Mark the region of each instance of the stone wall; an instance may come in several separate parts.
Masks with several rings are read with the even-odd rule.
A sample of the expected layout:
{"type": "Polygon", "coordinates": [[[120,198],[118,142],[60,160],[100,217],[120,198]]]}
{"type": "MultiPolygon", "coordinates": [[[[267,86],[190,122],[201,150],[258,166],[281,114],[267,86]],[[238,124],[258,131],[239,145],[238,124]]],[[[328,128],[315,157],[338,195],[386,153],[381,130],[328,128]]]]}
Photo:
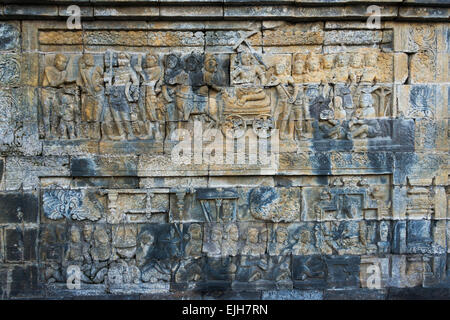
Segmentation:
{"type": "Polygon", "coordinates": [[[449,188],[450,4],[448,0],[334,1],[323,0],[221,1],[88,1],[73,0],[24,5],[10,0],[0,4],[0,245],[0,297],[7,299],[25,298],[122,297],[141,298],[388,299],[410,297],[450,297],[449,188]],[[68,5],[78,5],[81,11],[80,28],[73,28],[68,5]],[[381,23],[370,23],[369,5],[379,4],[381,23]]]}

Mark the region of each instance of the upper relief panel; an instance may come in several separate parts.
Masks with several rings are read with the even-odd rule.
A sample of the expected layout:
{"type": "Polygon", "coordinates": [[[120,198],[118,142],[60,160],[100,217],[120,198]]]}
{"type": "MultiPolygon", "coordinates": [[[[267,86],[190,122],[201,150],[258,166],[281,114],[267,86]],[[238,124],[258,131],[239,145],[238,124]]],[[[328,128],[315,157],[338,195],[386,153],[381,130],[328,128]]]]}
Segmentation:
{"type": "Polygon", "coordinates": [[[104,22],[85,22],[83,31],[69,31],[64,26],[30,22],[24,25],[25,51],[37,52],[33,58],[39,69],[34,95],[39,134],[45,154],[129,153],[131,147],[137,154],[170,152],[178,140],[176,129],[193,130],[197,121],[204,132],[213,128],[222,139],[239,139],[249,132],[263,139],[275,137],[280,140],[280,152],[339,150],[347,151],[413,150],[414,128],[403,109],[399,110],[396,84],[406,82],[411,76],[403,70],[404,56],[396,52],[396,37],[393,25],[383,24],[380,29],[372,30],[360,23],[292,23],[271,21],[255,22],[194,22],[190,24],[168,23],[120,23],[108,29],[104,22]]]}

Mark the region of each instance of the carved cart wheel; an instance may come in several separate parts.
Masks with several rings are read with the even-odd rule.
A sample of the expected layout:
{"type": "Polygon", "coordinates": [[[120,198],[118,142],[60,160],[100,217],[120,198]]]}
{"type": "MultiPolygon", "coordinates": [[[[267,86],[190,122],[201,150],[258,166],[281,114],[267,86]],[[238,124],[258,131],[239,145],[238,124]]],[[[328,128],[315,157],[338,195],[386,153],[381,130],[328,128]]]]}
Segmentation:
{"type": "Polygon", "coordinates": [[[222,126],[222,131],[226,136],[230,138],[237,139],[245,135],[246,127],[246,123],[245,119],[238,115],[230,115],[225,118],[225,122],[222,126]]]}
{"type": "Polygon", "coordinates": [[[271,136],[272,135],[275,128],[275,124],[273,119],[270,115],[264,114],[266,115],[260,115],[255,118],[253,122],[253,131],[261,138],[267,138],[271,136]]]}

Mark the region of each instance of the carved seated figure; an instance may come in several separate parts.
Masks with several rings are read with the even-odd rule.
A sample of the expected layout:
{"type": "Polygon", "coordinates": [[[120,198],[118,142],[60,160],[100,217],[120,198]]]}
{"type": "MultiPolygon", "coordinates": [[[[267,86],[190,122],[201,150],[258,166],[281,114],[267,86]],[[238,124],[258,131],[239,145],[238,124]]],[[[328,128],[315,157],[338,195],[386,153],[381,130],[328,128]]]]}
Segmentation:
{"type": "Polygon", "coordinates": [[[376,112],[373,106],[373,96],[369,93],[362,93],[360,99],[360,107],[356,110],[354,115],[355,119],[352,119],[349,124],[351,138],[372,138],[378,136],[380,133],[380,125],[376,119],[376,112]]]}
{"type": "Polygon", "coordinates": [[[264,70],[258,65],[254,63],[253,56],[249,53],[240,53],[238,59],[240,63],[236,67],[232,72],[231,76],[235,84],[254,86],[257,85],[264,85],[266,81],[265,74],[264,70]]]}
{"type": "Polygon", "coordinates": [[[334,109],[333,113],[334,115],[334,119],[326,119],[326,124],[331,126],[331,129],[326,130],[325,138],[333,139],[345,139],[347,130],[346,127],[346,121],[347,113],[342,105],[342,99],[339,97],[335,97],[334,109]]]}
{"type": "MultiPolygon", "coordinates": [[[[240,53],[238,57],[238,64],[231,73],[231,78],[235,84],[239,85],[236,89],[236,95],[234,98],[224,90],[223,98],[226,106],[225,108],[227,112],[231,112],[252,114],[259,113],[260,109],[265,108],[270,105],[270,97],[265,92],[262,86],[266,84],[266,79],[265,70],[259,65],[254,63],[254,57],[249,53],[240,53]]],[[[267,110],[261,110],[265,112],[267,110]]]]}

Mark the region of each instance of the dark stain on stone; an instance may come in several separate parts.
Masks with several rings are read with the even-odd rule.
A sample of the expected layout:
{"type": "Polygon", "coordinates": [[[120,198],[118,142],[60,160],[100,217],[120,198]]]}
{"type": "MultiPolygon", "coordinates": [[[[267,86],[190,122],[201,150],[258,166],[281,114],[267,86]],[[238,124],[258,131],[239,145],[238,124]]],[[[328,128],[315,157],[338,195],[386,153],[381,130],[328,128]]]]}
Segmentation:
{"type": "Polygon", "coordinates": [[[72,159],[70,164],[71,176],[95,176],[96,174],[95,165],[93,160],[85,158],[75,158],[73,159],[72,159]]]}
{"type": "Polygon", "coordinates": [[[31,193],[4,193],[0,195],[0,223],[18,223],[22,222],[32,223],[37,223],[38,211],[39,206],[37,196],[31,193]]]}

